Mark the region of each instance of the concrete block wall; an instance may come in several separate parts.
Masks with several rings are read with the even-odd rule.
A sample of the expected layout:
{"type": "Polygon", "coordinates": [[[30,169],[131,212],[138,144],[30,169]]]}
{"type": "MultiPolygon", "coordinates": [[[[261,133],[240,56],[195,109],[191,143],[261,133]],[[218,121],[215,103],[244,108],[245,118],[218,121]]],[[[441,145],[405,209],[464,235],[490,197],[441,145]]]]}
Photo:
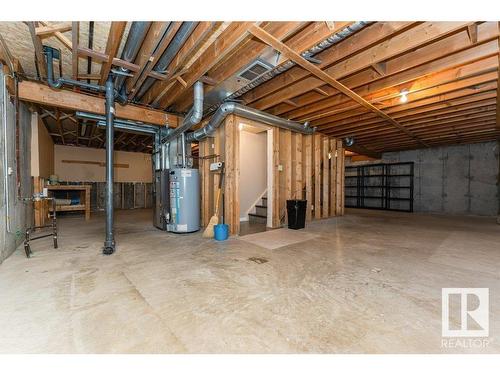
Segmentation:
{"type": "Polygon", "coordinates": [[[499,170],[499,142],[487,142],[483,143],[442,147],[387,153],[383,154],[382,161],[387,162],[404,162],[411,161],[415,162],[414,177],[414,212],[434,212],[454,214],[466,214],[492,216],[497,216],[499,204],[499,192],[497,183],[499,170]]]}
{"type": "Polygon", "coordinates": [[[26,227],[32,222],[32,209],[31,204],[22,201],[21,197],[31,197],[32,191],[30,149],[31,129],[31,113],[25,105],[20,102],[19,109],[19,158],[16,157],[16,143],[15,108],[9,97],[4,97],[5,92],[2,86],[4,81],[2,68],[0,64],[0,187],[0,263],[10,255],[23,241],[26,227]],[[6,194],[7,190],[9,195],[8,201],[6,201],[6,194]],[[4,135],[4,124],[8,135],[4,135]],[[20,173],[19,179],[16,173],[18,169],[20,173]],[[21,185],[18,191],[18,181],[21,185]],[[8,173],[9,168],[13,173],[8,173]]]}

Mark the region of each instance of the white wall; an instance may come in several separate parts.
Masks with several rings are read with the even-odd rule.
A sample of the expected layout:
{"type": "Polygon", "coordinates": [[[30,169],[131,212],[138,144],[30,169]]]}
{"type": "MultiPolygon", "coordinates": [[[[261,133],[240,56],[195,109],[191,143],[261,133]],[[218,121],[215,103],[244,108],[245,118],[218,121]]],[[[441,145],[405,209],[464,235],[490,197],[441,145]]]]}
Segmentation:
{"type": "MultiPolygon", "coordinates": [[[[58,175],[60,181],[80,181],[105,182],[105,167],[97,165],[64,163],[63,160],[69,160],[90,161],[105,162],[105,150],[93,148],[55,145],[55,174],[58,175]]],[[[114,171],[116,182],[152,182],[152,167],[150,154],[120,151],[115,151],[114,156],[114,164],[128,164],[128,168],[115,167],[114,171]]]]}
{"type": "Polygon", "coordinates": [[[255,204],[267,187],[267,136],[265,131],[257,134],[242,130],[240,134],[240,186],[239,190],[240,198],[240,219],[245,221],[248,217],[247,214],[255,204]]]}

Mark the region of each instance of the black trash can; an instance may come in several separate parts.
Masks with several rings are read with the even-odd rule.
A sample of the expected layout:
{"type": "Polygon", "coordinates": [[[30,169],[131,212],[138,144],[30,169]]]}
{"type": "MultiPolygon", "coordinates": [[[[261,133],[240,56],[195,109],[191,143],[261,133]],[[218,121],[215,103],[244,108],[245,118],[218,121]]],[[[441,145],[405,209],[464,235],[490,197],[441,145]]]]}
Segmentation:
{"type": "Polygon", "coordinates": [[[305,218],[306,214],[307,200],[287,200],[288,229],[301,229],[305,227],[305,218]]]}

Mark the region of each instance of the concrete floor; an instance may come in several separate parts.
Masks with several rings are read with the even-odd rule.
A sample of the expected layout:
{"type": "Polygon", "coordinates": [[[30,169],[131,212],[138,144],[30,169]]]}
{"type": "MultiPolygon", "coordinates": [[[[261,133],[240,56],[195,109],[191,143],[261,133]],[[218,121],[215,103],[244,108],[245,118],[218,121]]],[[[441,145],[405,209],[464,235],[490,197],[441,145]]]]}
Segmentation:
{"type": "Polygon", "coordinates": [[[161,232],[151,226],[150,211],[117,212],[117,254],[107,257],[102,256],[103,217],[95,217],[88,224],[76,216],[60,220],[60,249],[52,250],[50,239],[33,242],[34,257],[27,260],[21,247],[0,266],[0,352],[57,353],[177,353],[185,352],[266,353],[421,353],[500,352],[500,228],[493,219],[436,216],[373,211],[349,211],[345,217],[313,222],[304,230],[307,240],[271,250],[245,241],[245,237],[233,238],[225,242],[203,239],[200,234],[177,235],[161,232]],[[490,287],[490,345],[484,349],[441,349],[441,287],[490,287]]]}

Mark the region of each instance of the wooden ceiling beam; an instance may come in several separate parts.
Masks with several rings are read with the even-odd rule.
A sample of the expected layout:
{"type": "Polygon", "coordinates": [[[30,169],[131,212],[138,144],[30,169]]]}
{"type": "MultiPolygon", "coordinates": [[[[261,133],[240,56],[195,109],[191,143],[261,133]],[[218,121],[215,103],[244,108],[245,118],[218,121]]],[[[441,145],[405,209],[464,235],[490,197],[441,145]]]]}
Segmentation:
{"type": "Polygon", "coordinates": [[[78,80],[79,76],[78,75],[78,70],[79,60],[78,56],[79,36],[79,23],[78,21],[76,22],[72,22],[71,31],[72,29],[72,77],[74,80],[78,80]]]}
{"type": "MultiPolygon", "coordinates": [[[[52,89],[46,85],[41,83],[30,81],[21,81],[18,86],[19,92],[19,99],[23,101],[75,111],[82,111],[104,115],[105,113],[105,106],[103,98],[83,94],[64,89],[58,90],[52,89]]],[[[160,111],[130,104],[124,105],[116,104],[116,117],[119,118],[162,126],[176,127],[179,120],[178,116],[160,111]]]]}
{"type": "MultiPolygon", "coordinates": [[[[391,36],[396,35],[410,27],[417,25],[415,22],[381,22],[369,26],[350,37],[346,41],[342,41],[333,48],[329,48],[314,56],[323,61],[317,66],[322,69],[326,68],[368,48],[376,45],[391,36]]],[[[296,66],[245,94],[241,98],[248,104],[279,90],[291,84],[304,79],[311,75],[308,71],[296,66]]]]}
{"type": "MultiPolygon", "coordinates": [[[[78,49],[78,56],[91,57],[93,61],[100,63],[105,63],[109,60],[109,56],[105,53],[93,50],[82,46],[78,46],[77,51],[78,49]]],[[[133,63],[114,57],[112,60],[112,65],[122,67],[133,72],[139,71],[140,67],[133,63]]]]}
{"type": "MultiPolygon", "coordinates": [[[[64,46],[70,50],[72,50],[72,42],[60,31],[55,31],[53,34],[64,46]]],[[[42,21],[39,21],[39,23],[45,27],[49,27],[48,24],[42,21]]]]}
{"type": "MultiPolygon", "coordinates": [[[[461,94],[472,94],[486,90],[496,89],[496,72],[490,72],[458,81],[436,86],[411,94],[410,100],[403,104],[398,97],[393,98],[377,102],[378,108],[384,110],[389,115],[398,110],[393,107],[398,107],[401,109],[413,108],[423,104],[422,100],[434,98],[432,102],[441,101],[443,95],[461,90],[461,94]]],[[[322,129],[333,126],[340,121],[349,122],[349,118],[361,114],[359,110],[354,110],[348,108],[334,115],[310,122],[312,125],[320,127],[322,129]]]]}
{"type": "MultiPolygon", "coordinates": [[[[385,95],[395,94],[397,90],[406,89],[416,90],[420,87],[431,86],[437,82],[444,82],[451,81],[455,78],[460,79],[484,70],[491,69],[498,66],[498,62],[494,58],[494,45],[490,42],[422,65],[411,68],[373,82],[367,80],[361,73],[340,81],[347,86],[352,87],[359,94],[369,100],[377,96],[381,97],[385,95]]],[[[335,107],[349,101],[348,99],[340,95],[336,95],[305,105],[300,98],[296,100],[302,105],[300,109],[288,111],[271,111],[276,115],[282,115],[291,119],[306,119],[311,120],[324,117],[331,111],[335,111],[335,107]]]]}
{"type": "MultiPolygon", "coordinates": [[[[475,132],[475,133],[496,131],[494,115],[493,117],[483,119],[469,123],[465,122],[455,124],[419,133],[422,138],[428,141],[441,137],[459,133],[463,134],[475,132]]],[[[375,149],[379,146],[383,146],[388,147],[392,145],[398,145],[398,143],[406,143],[407,139],[402,138],[400,135],[392,134],[384,132],[381,132],[374,135],[368,136],[361,135],[354,138],[361,144],[369,145],[370,147],[375,149]]]]}
{"type": "Polygon", "coordinates": [[[305,69],[315,76],[351,98],[362,106],[378,115],[382,118],[389,122],[410,137],[416,140],[423,145],[427,147],[427,144],[421,140],[388,115],[339,82],[334,79],[328,74],[303,58],[302,56],[272,36],[256,25],[252,25],[249,31],[256,37],[260,39],[285,55],[291,60],[305,69]]]}
{"type": "MultiPolygon", "coordinates": [[[[214,81],[214,86],[224,81],[235,74],[262,54],[268,46],[258,40],[252,38],[244,41],[240,47],[236,50],[227,58],[207,72],[208,76],[214,81]]],[[[304,22],[266,22],[263,26],[267,31],[280,40],[285,40],[304,26],[304,22]]],[[[180,111],[185,111],[192,103],[192,97],[189,93],[185,93],[175,104],[180,111]]],[[[205,89],[206,95],[213,89],[209,87],[205,89]]]]}
{"type": "MultiPolygon", "coordinates": [[[[444,114],[452,115],[457,111],[474,109],[479,107],[492,105],[496,102],[495,97],[489,94],[490,98],[477,101],[470,100],[466,102],[462,101],[463,104],[454,104],[450,102],[437,102],[435,108],[418,108],[418,110],[409,110],[393,113],[392,116],[402,122],[406,121],[426,119],[444,114]]],[[[338,132],[348,130],[352,131],[366,129],[371,126],[383,123],[379,118],[374,116],[363,119],[361,115],[360,117],[352,120],[343,122],[331,129],[333,129],[338,132]]]]}
{"type": "MultiPolygon", "coordinates": [[[[412,29],[376,46],[341,61],[325,70],[327,74],[338,80],[360,72],[365,69],[372,68],[372,64],[376,62],[386,62],[386,75],[402,72],[405,68],[415,67],[423,63],[428,63],[434,59],[441,58],[447,54],[455,52],[466,47],[471,47],[463,30],[467,24],[443,22],[434,28],[434,24],[426,28],[422,26],[412,29]],[[447,36],[456,37],[460,43],[445,40],[447,36]],[[409,45],[414,48],[408,49],[409,45]]],[[[317,87],[321,87],[324,83],[316,77],[312,76],[296,82],[288,82],[288,85],[252,103],[253,107],[261,110],[265,110],[280,103],[285,99],[297,96],[312,90],[317,87]]],[[[494,33],[495,37],[497,33],[495,29],[494,33]]],[[[489,31],[488,26],[485,31],[489,31]]]]}
{"type": "Polygon", "coordinates": [[[209,37],[215,33],[216,33],[223,23],[219,22],[199,22],[195,29],[188,38],[174,57],[166,70],[168,71],[163,80],[154,84],[145,94],[141,100],[145,103],[154,103],[160,100],[163,96],[173,84],[173,81],[183,82],[182,75],[188,71],[187,61],[192,58],[194,53],[200,53],[203,51],[203,47],[209,37]]]}
{"type": "Polygon", "coordinates": [[[150,57],[145,63],[140,72],[137,76],[137,79],[134,79],[134,85],[129,95],[128,99],[131,100],[135,97],[135,95],[138,90],[149,76],[150,72],[152,72],[158,60],[163,54],[166,49],[170,43],[181,26],[183,22],[174,22],[168,29],[168,33],[160,40],[153,53],[150,57]]]}
{"type": "Polygon", "coordinates": [[[498,81],[497,88],[497,106],[496,111],[497,115],[496,122],[496,126],[500,131],[500,22],[497,23],[498,35],[497,42],[498,52],[497,54],[499,67],[498,74],[497,83],[498,81]]]}
{"type": "Polygon", "coordinates": [[[127,22],[121,21],[113,21],[111,24],[108,36],[105,53],[108,57],[101,67],[101,76],[99,82],[100,85],[103,85],[106,81],[108,77],[110,71],[113,64],[113,60],[116,56],[127,24],[127,22]]]}
{"type": "MultiPolygon", "coordinates": [[[[338,137],[352,136],[360,141],[365,140],[373,143],[377,139],[382,139],[389,140],[389,138],[393,139],[404,140],[404,136],[397,132],[391,127],[385,124],[382,124],[368,131],[360,130],[362,131],[349,132],[345,134],[341,132],[333,133],[328,133],[329,136],[338,137]]],[[[450,128],[450,127],[466,125],[467,126],[472,126],[485,123],[486,122],[490,123],[494,122],[494,113],[488,113],[490,114],[480,117],[465,119],[456,119],[445,124],[422,124],[414,128],[415,133],[424,138],[428,137],[428,134],[432,134],[432,132],[450,128]]]]}
{"type": "MultiPolygon", "coordinates": [[[[252,22],[233,22],[199,57],[193,64],[184,78],[189,89],[199,79],[203,76],[220,61],[224,58],[246,38],[249,36],[248,31],[253,24],[252,22]]],[[[165,93],[162,99],[154,106],[164,108],[169,107],[180,95],[184,93],[187,88],[179,87],[179,84],[174,83],[170,89],[165,93]]]]}
{"type": "MultiPolygon", "coordinates": [[[[169,22],[153,22],[150,27],[136,57],[135,62],[139,66],[138,72],[142,72],[145,68],[149,61],[149,58],[153,55],[156,48],[160,42],[162,37],[168,26],[169,22]]],[[[137,74],[132,78],[127,79],[125,83],[126,84],[127,92],[132,92],[137,81],[141,76],[137,74]]]]}
{"type": "Polygon", "coordinates": [[[36,27],[35,30],[36,35],[41,36],[45,36],[54,34],[56,32],[64,32],[72,30],[72,25],[70,24],[56,24],[58,25],[42,26],[36,27]]]}
{"type": "Polygon", "coordinates": [[[27,22],[27,24],[31,37],[35,52],[36,62],[40,75],[42,79],[47,79],[47,66],[43,50],[43,46],[40,37],[36,35],[36,27],[35,22],[27,22]]]}

